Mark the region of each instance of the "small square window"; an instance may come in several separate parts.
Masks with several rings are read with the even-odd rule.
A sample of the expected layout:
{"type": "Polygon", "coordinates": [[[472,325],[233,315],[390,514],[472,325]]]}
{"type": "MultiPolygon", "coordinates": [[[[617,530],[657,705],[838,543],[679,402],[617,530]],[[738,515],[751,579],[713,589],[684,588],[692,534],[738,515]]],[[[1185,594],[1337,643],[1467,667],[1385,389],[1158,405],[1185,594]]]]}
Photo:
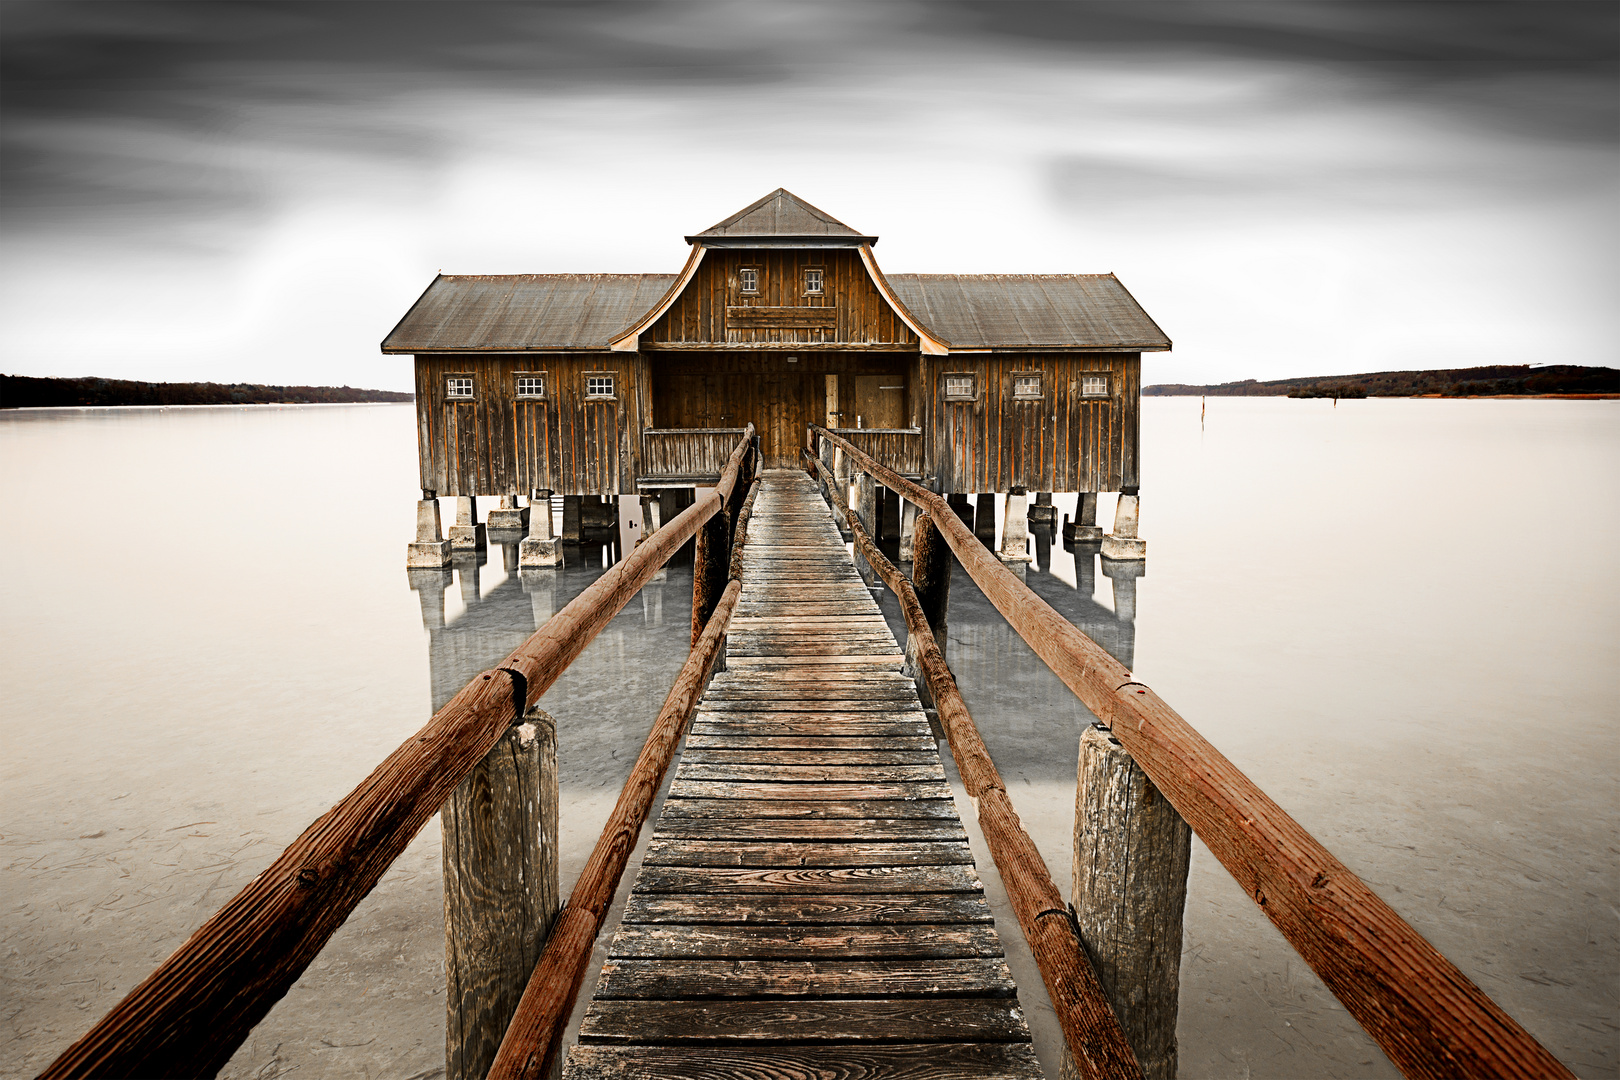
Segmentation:
{"type": "Polygon", "coordinates": [[[1083,375],[1081,382],[1082,397],[1109,397],[1109,380],[1107,375],[1083,375]]]}
{"type": "Polygon", "coordinates": [[[1013,376],[1013,396],[1015,400],[1040,400],[1043,396],[1043,378],[1041,373],[1018,373],[1013,376]]]}
{"type": "Polygon", "coordinates": [[[610,399],[615,397],[615,379],[613,374],[598,373],[598,374],[586,374],[586,399],[610,399]]]}
{"type": "Polygon", "coordinates": [[[804,294],[809,295],[823,295],[823,270],[819,268],[809,268],[804,271],[804,294]]]}
{"type": "Polygon", "coordinates": [[[545,372],[539,373],[525,373],[516,375],[516,397],[521,398],[544,398],[546,394],[546,379],[545,372]]]}
{"type": "Polygon", "coordinates": [[[474,385],[472,376],[449,376],[446,383],[446,398],[467,400],[474,398],[474,385]]]}
{"type": "Polygon", "coordinates": [[[739,291],[744,294],[757,294],[759,290],[759,270],[754,267],[741,267],[738,274],[739,291]]]}
{"type": "Polygon", "coordinates": [[[968,373],[949,373],[944,376],[944,400],[949,401],[972,401],[976,399],[975,375],[968,373]]]}

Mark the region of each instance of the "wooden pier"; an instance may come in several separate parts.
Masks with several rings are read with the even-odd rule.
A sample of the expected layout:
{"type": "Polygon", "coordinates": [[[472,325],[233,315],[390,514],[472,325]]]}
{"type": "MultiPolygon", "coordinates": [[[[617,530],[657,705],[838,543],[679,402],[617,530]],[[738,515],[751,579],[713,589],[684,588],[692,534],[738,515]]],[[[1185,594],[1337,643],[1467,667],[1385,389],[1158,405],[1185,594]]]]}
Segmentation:
{"type": "Polygon", "coordinates": [[[904,656],[840,538],[814,483],[798,470],[764,473],[743,551],[743,591],[729,627],[728,670],[715,676],[698,707],[682,756],[564,1078],[885,1075],[929,1077],[1039,1077],[1041,1073],[930,727],[910,678],[900,673],[904,656]]]}

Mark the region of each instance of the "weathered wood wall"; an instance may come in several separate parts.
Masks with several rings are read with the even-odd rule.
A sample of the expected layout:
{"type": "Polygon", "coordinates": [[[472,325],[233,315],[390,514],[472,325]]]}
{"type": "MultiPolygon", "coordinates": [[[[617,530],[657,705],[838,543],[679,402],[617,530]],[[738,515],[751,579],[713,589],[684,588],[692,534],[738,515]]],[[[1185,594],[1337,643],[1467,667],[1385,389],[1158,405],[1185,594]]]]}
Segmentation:
{"type": "Polygon", "coordinates": [[[708,251],[692,280],[671,307],[641,337],[642,349],[694,347],[717,344],[768,346],[815,345],[915,349],[919,339],[878,292],[855,249],[784,249],[734,250],[716,249],[708,251]],[[807,296],[803,290],[803,270],[811,266],[823,270],[823,294],[807,296]],[[759,269],[759,293],[741,293],[737,270],[746,266],[759,269]]]}
{"type": "Polygon", "coordinates": [[[841,408],[855,417],[857,380],[873,380],[873,392],[896,393],[877,389],[882,386],[910,386],[909,374],[915,359],[904,354],[840,351],[792,352],[705,352],[647,353],[648,378],[651,388],[651,423],[660,429],[739,426],[752,421],[759,432],[765,467],[796,467],[808,424],[825,422],[828,376],[835,377],[841,408]]]}
{"type": "Polygon", "coordinates": [[[1036,491],[1115,491],[1138,484],[1140,353],[1031,353],[1027,354],[973,354],[926,358],[925,423],[928,439],[925,473],[934,477],[941,492],[1004,492],[1017,484],[1036,491]],[[976,375],[975,401],[945,401],[945,376],[967,372],[976,375]],[[1040,372],[1043,392],[1038,400],[1014,400],[1014,373],[1040,372]],[[1107,374],[1110,392],[1106,398],[1083,398],[1080,379],[1087,374],[1107,374]]]}
{"type": "Polygon", "coordinates": [[[718,478],[744,429],[738,428],[647,429],[642,432],[641,480],[663,479],[693,481],[711,484],[718,478]]]}
{"type": "Polygon", "coordinates": [[[587,354],[419,356],[415,362],[421,486],[444,496],[526,494],[539,487],[563,494],[605,494],[634,492],[640,449],[639,431],[646,400],[639,355],[606,352],[587,354]],[[518,399],[515,379],[519,372],[545,374],[547,395],[544,400],[518,399]],[[586,400],[587,373],[613,373],[616,396],[611,400],[586,400]],[[449,400],[445,381],[451,375],[472,375],[475,397],[466,401],[449,400]]]}
{"type": "Polygon", "coordinates": [[[924,436],[921,429],[863,429],[835,428],[836,433],[844,437],[858,448],[904,476],[917,479],[922,476],[924,465],[924,436]]]}

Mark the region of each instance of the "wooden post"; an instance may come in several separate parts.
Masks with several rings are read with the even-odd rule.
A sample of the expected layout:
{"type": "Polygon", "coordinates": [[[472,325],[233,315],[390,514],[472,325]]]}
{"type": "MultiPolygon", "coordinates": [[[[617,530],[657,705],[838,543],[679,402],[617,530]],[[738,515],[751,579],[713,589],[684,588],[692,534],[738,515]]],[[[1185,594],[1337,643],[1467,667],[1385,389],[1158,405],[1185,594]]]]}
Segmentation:
{"type": "MultiPolygon", "coordinates": [[[[853,508],[862,526],[870,537],[874,534],[874,527],[876,523],[876,485],[870,474],[860,471],[855,477],[855,495],[853,508]]],[[[870,584],[873,578],[870,566],[857,550],[855,554],[855,563],[863,578],[870,584]]]]}
{"type": "MultiPolygon", "coordinates": [[[[918,515],[914,528],[912,577],[913,587],[925,618],[942,656],[946,653],[949,589],[954,557],[929,514],[925,512],[918,515]]],[[[909,633],[906,645],[906,669],[917,681],[920,693],[926,705],[933,702],[916,653],[916,644],[909,633]]]]}
{"type": "Polygon", "coordinates": [[[1092,725],[1081,737],[1076,802],[1072,896],[1078,928],[1105,992],[1148,1080],[1174,1080],[1177,1066],[1176,1028],[1183,925],[1192,830],[1108,731],[1092,725]]]}
{"type": "Polygon", "coordinates": [[[878,531],[872,534],[875,539],[888,540],[898,540],[900,536],[900,498],[896,492],[885,487],[881,490],[880,501],[880,519],[878,531]]]}
{"type": "MultiPolygon", "coordinates": [[[[851,468],[849,456],[840,448],[835,448],[834,465],[833,474],[839,489],[838,494],[840,501],[848,503],[850,494],[851,468]]],[[[834,516],[842,537],[848,541],[850,535],[848,523],[836,512],[834,516]]]]}
{"type": "Polygon", "coordinates": [[[995,512],[996,494],[991,492],[977,494],[974,528],[975,535],[988,546],[993,546],[995,541],[995,512]]]}
{"type": "Polygon", "coordinates": [[[730,526],[727,514],[723,506],[701,526],[697,534],[693,570],[693,596],[691,614],[691,643],[695,646],[726,587],[730,566],[730,526]]]}
{"type": "Polygon", "coordinates": [[[446,1080],[483,1080],[539,956],[559,905],[558,860],[558,787],[555,720],[543,711],[532,707],[458,787],[441,812],[446,944],[446,1080]]]}

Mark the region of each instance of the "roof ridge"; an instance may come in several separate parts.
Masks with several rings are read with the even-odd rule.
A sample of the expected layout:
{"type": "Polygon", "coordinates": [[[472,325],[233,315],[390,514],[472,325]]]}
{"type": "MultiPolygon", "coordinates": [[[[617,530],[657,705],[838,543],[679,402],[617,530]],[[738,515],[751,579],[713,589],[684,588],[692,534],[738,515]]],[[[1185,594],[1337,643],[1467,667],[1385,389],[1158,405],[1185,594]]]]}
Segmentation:
{"type": "Polygon", "coordinates": [[[855,229],[782,187],[778,188],[721,221],[694,235],[698,237],[799,235],[783,223],[784,211],[788,204],[826,226],[833,226],[825,234],[830,236],[839,235],[852,237],[861,235],[855,229]],[[765,224],[764,231],[732,233],[727,230],[751,217],[758,216],[763,217],[762,211],[768,211],[770,220],[765,224]]]}

